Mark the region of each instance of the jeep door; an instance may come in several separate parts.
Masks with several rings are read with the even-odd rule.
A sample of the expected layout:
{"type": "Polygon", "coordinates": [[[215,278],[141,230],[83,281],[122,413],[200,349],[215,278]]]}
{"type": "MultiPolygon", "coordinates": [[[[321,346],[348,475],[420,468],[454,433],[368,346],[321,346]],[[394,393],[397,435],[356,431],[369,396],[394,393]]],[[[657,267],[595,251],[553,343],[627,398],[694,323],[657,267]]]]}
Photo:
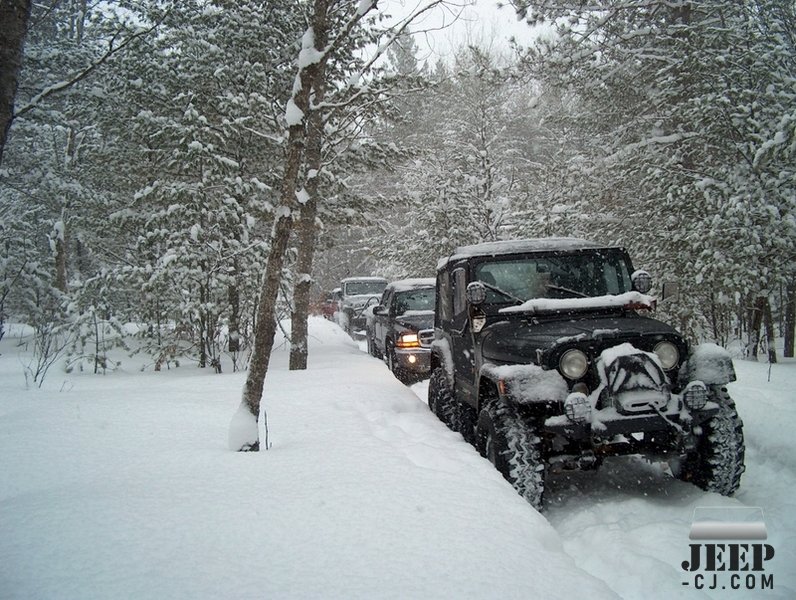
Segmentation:
{"type": "Polygon", "coordinates": [[[468,281],[467,269],[462,266],[454,269],[452,273],[452,292],[453,296],[451,325],[449,329],[451,349],[454,366],[454,382],[456,392],[459,398],[474,406],[477,404],[477,396],[475,388],[476,370],[476,358],[473,345],[473,338],[466,295],[466,288],[468,281]]]}

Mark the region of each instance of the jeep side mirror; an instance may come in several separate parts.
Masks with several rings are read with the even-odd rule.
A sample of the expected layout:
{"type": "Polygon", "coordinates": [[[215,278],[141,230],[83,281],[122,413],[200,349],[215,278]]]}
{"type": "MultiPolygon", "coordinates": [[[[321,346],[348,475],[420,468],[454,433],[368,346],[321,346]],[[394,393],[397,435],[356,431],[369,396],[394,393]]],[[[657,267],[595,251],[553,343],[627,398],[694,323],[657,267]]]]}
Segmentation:
{"type": "Polygon", "coordinates": [[[469,304],[476,306],[480,305],[485,301],[487,289],[483,283],[479,281],[474,281],[467,285],[466,292],[466,298],[469,304]]]}
{"type": "Polygon", "coordinates": [[[675,282],[664,282],[662,289],[661,297],[661,301],[671,300],[676,302],[679,298],[679,284],[675,282]]]}
{"type": "Polygon", "coordinates": [[[631,275],[632,289],[646,295],[652,287],[652,277],[646,270],[637,270],[631,275]]]}
{"type": "Polygon", "coordinates": [[[377,305],[379,306],[374,307],[373,311],[372,311],[374,315],[381,316],[387,316],[388,312],[387,308],[382,305],[377,305]]]}

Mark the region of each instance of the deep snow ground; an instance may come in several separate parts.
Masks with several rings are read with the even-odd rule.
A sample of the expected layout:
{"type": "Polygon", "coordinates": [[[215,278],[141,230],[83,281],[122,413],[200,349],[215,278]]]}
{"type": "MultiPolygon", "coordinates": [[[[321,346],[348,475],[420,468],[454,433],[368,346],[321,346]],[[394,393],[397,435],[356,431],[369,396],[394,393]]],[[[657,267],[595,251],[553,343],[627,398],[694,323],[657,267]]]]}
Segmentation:
{"type": "Polygon", "coordinates": [[[305,372],[287,372],[285,347],[278,348],[269,373],[263,403],[268,412],[272,450],[244,455],[226,450],[227,425],[238,404],[242,374],[213,375],[188,366],[158,373],[138,371],[136,359],[124,358],[122,370],[106,376],[51,372],[42,390],[26,390],[19,362],[25,358],[9,335],[0,347],[0,598],[609,598],[796,597],[796,527],[794,442],[796,369],[794,364],[775,366],[770,384],[765,381],[765,365],[736,363],[740,381],[731,387],[745,422],[748,444],[747,471],[736,499],[723,498],[670,479],[661,467],[632,459],[617,459],[595,474],[575,474],[552,482],[550,506],[544,517],[530,509],[474,450],[435,419],[424,404],[425,382],[407,389],[330,322],[312,320],[310,368],[305,372]],[[688,529],[695,506],[740,505],[762,506],[776,557],[767,570],[774,575],[775,591],[697,590],[684,586],[680,562],[688,558],[688,529]]]}
{"type": "MultiPolygon", "coordinates": [[[[561,537],[566,552],[573,557],[580,568],[604,580],[616,593],[625,598],[715,597],[720,598],[796,598],[796,361],[786,359],[784,364],[773,365],[734,360],[738,380],[728,386],[743,420],[746,440],[746,468],[740,489],[733,498],[706,493],[692,486],[672,479],[665,464],[651,464],[638,457],[620,457],[607,460],[599,471],[572,473],[551,478],[548,484],[548,497],[545,516],[561,537]],[[767,542],[775,548],[775,558],[767,572],[774,575],[774,590],[760,589],[760,578],[756,579],[757,589],[747,589],[744,579],[740,590],[733,589],[729,574],[719,574],[715,589],[694,590],[694,579],[685,576],[680,564],[688,558],[688,534],[695,508],[726,507],[734,509],[742,506],[762,507],[769,536],[767,542]]],[[[427,381],[411,386],[419,398],[427,398],[427,381]]],[[[702,581],[707,586],[713,585],[712,579],[702,581]]]]}

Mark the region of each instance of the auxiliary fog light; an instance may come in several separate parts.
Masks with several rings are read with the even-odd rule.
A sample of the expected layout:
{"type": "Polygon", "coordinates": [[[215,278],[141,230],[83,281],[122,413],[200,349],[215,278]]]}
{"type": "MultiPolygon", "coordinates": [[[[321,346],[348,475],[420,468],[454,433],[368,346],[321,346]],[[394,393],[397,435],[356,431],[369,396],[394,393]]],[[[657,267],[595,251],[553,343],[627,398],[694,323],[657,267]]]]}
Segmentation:
{"type": "Polygon", "coordinates": [[[417,358],[413,355],[409,355],[408,358],[408,362],[412,364],[416,363],[417,358]]]}
{"type": "Polygon", "coordinates": [[[591,413],[591,405],[586,395],[580,392],[574,392],[569,394],[564,403],[564,407],[566,415],[570,420],[576,423],[583,423],[590,419],[591,413]]]}
{"type": "Polygon", "coordinates": [[[706,385],[701,381],[697,380],[689,383],[686,387],[683,394],[684,402],[689,409],[696,410],[701,410],[706,405],[708,398],[708,391],[706,385]]]}

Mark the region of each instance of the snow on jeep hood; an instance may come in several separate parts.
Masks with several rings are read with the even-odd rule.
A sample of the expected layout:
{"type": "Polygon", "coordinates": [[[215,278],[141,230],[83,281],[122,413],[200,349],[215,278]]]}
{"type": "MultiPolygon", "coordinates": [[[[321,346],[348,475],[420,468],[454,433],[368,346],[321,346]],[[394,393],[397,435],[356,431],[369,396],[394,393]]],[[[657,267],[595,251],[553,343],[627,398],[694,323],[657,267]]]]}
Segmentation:
{"type": "Polygon", "coordinates": [[[617,295],[608,295],[584,298],[572,298],[560,299],[538,298],[529,300],[519,305],[499,309],[499,313],[526,312],[534,313],[539,312],[560,312],[572,310],[585,310],[595,308],[606,308],[630,306],[651,309],[655,307],[656,301],[654,297],[632,291],[617,295]]]}

